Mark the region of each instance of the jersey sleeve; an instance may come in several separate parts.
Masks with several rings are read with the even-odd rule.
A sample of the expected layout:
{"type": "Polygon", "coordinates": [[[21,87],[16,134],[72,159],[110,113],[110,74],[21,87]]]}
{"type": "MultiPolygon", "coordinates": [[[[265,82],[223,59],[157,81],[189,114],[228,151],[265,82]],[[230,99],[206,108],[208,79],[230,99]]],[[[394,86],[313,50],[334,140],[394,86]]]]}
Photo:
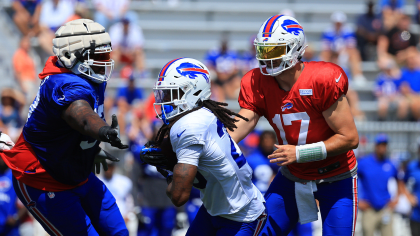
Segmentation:
{"type": "Polygon", "coordinates": [[[241,81],[241,85],[240,92],[238,99],[239,104],[241,108],[247,109],[252,111],[256,113],[260,116],[264,116],[263,101],[263,95],[261,90],[260,90],[258,81],[256,81],[258,75],[256,75],[255,70],[259,70],[258,68],[252,70],[245,74],[241,81]]]}
{"type": "Polygon", "coordinates": [[[204,125],[196,124],[192,123],[192,124],[185,123],[185,124],[177,126],[175,125],[171,128],[170,137],[171,142],[173,150],[177,155],[182,154],[183,150],[193,145],[205,145],[205,138],[207,131],[208,126],[204,125]]]}
{"type": "Polygon", "coordinates": [[[87,82],[80,78],[81,82],[76,82],[54,83],[53,87],[48,86],[48,88],[44,90],[44,95],[48,100],[50,105],[55,108],[59,110],[63,109],[69,105],[73,102],[79,100],[86,100],[93,108],[96,100],[95,92],[89,85],[87,82]]]}
{"type": "Polygon", "coordinates": [[[331,107],[342,95],[346,95],[348,90],[348,80],[347,76],[343,70],[338,66],[332,63],[328,63],[323,70],[320,71],[314,83],[315,91],[317,97],[316,101],[315,106],[321,113],[331,107]]]}
{"type": "Polygon", "coordinates": [[[178,163],[188,164],[193,165],[198,167],[199,161],[200,154],[203,153],[204,146],[203,145],[195,144],[182,149],[177,153],[178,163]]]}

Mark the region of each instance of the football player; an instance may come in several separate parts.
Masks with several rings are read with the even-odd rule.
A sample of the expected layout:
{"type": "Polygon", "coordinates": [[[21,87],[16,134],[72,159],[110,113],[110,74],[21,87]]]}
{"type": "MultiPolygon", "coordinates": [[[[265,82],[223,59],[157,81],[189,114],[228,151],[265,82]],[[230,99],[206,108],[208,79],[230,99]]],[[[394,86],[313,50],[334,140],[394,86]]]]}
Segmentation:
{"type": "Polygon", "coordinates": [[[154,89],[156,114],[164,121],[156,139],[157,143],[163,150],[166,137],[170,139],[170,145],[177,159],[172,172],[160,169],[159,170],[168,180],[167,194],[175,206],[183,206],[188,200],[192,187],[199,189],[203,204],[199,210],[187,233],[188,236],[239,235],[257,235],[265,217],[263,199],[262,195],[252,182],[252,170],[239,148],[226,131],[236,129],[235,120],[231,115],[242,117],[223,107],[227,104],[210,100],[210,73],[204,64],[194,59],[188,58],[179,58],[171,61],[164,66],[160,73],[154,89]]]}
{"type": "Polygon", "coordinates": [[[104,92],[113,68],[113,62],[110,58],[111,46],[110,38],[102,25],[86,19],[80,19],[69,22],[58,29],[53,40],[53,50],[56,55],[49,58],[42,72],[39,76],[42,81],[37,95],[29,110],[28,117],[22,133],[14,147],[8,151],[12,145],[5,140],[1,157],[13,172],[13,185],[16,193],[20,200],[50,235],[129,235],[115,199],[106,187],[91,171],[96,166],[98,173],[100,162],[105,166],[104,159],[118,160],[105,154],[99,147],[101,141],[109,143],[113,146],[122,149],[127,148],[118,137],[118,123],[114,115],[111,127],[105,121],[103,112],[104,92]]]}
{"type": "Polygon", "coordinates": [[[254,129],[260,117],[264,116],[276,132],[280,145],[274,145],[277,149],[268,157],[272,163],[277,163],[281,168],[265,195],[268,217],[261,235],[287,235],[298,221],[302,224],[317,220],[317,208],[315,199],[318,199],[323,225],[323,235],[353,235],[357,216],[357,162],[352,150],[358,146],[358,133],[347,101],[348,79],[343,70],[335,64],[323,62],[301,62],[300,60],[305,51],[305,35],[302,27],[297,20],[292,17],[281,15],[275,15],[266,20],[261,27],[255,40],[256,56],[260,63],[260,67],[250,71],[242,77],[239,101],[241,109],[239,114],[249,119],[249,123],[242,120],[236,123],[238,128],[230,132],[232,139],[237,143],[254,129]]]}

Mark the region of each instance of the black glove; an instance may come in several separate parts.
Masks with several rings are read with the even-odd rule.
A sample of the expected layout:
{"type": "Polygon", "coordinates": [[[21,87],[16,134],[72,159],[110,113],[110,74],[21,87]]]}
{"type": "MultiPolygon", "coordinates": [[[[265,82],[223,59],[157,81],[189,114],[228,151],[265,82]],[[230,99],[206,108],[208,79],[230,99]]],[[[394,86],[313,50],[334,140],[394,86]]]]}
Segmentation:
{"type": "Polygon", "coordinates": [[[155,142],[151,141],[148,141],[143,147],[140,153],[140,158],[143,163],[147,164],[164,169],[168,170],[173,171],[174,166],[177,164],[177,160],[173,158],[167,157],[163,154],[161,148],[157,147],[155,142]]]}
{"type": "Polygon", "coordinates": [[[96,155],[94,160],[94,164],[91,171],[95,173],[95,166],[96,168],[96,174],[99,174],[100,172],[100,165],[102,162],[102,165],[105,171],[109,170],[108,169],[108,165],[105,160],[109,160],[113,162],[119,162],[120,160],[120,159],[113,156],[107,152],[100,148],[99,152],[96,155]]]}
{"type": "Polygon", "coordinates": [[[119,137],[119,129],[117,117],[114,113],[112,116],[112,122],[111,126],[104,126],[100,128],[99,132],[99,136],[101,140],[107,142],[111,144],[111,146],[116,147],[120,149],[127,149],[129,145],[123,145],[119,137]]]}
{"type": "Polygon", "coordinates": [[[169,170],[164,169],[157,167],[156,166],[157,171],[162,174],[163,178],[164,176],[166,180],[168,185],[172,182],[173,178],[173,172],[169,170]]]}

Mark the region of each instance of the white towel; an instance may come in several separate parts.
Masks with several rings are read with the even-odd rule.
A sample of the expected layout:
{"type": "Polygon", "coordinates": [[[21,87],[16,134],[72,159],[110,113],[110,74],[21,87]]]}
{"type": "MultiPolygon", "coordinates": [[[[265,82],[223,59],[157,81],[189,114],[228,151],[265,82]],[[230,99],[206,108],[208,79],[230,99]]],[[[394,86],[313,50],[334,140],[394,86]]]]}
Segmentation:
{"type": "Polygon", "coordinates": [[[295,195],[299,217],[299,221],[302,225],[303,224],[318,220],[318,209],[313,193],[317,191],[317,187],[315,181],[310,181],[306,183],[295,182],[295,195]]]}

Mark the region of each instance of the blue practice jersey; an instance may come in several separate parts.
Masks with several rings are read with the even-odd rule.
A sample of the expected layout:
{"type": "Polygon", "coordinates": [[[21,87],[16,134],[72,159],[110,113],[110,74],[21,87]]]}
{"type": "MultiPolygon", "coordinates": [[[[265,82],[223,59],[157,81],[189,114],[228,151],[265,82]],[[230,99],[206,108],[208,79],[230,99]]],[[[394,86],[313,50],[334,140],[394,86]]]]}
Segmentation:
{"type": "Polygon", "coordinates": [[[17,226],[12,228],[8,226],[6,226],[6,222],[8,217],[13,217],[13,215],[17,213],[17,209],[16,205],[17,201],[17,197],[12,184],[12,172],[9,168],[6,172],[0,174],[0,235],[8,235],[12,231],[17,231],[17,226]]]}
{"type": "MultiPolygon", "coordinates": [[[[87,79],[77,75],[69,73],[56,74],[45,77],[41,83],[39,91],[34,101],[30,107],[27,121],[23,129],[23,136],[25,140],[32,148],[38,160],[46,171],[56,180],[61,183],[71,185],[77,185],[86,180],[92,169],[95,154],[98,152],[98,147],[100,142],[91,137],[81,134],[77,131],[69,126],[61,117],[63,110],[67,108],[71,103],[77,100],[83,100],[87,101],[95,112],[104,120],[103,106],[106,83],[97,84],[87,79]]],[[[27,170],[26,172],[31,171],[37,170],[27,170]]]]}

